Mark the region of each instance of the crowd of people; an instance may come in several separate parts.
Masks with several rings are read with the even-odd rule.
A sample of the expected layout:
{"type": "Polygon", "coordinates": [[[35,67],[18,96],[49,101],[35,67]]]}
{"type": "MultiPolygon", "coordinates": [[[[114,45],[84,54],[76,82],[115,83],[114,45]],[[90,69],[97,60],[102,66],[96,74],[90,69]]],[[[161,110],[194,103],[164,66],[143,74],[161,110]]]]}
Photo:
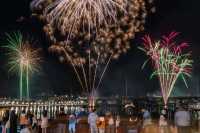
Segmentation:
{"type": "Polygon", "coordinates": [[[90,128],[90,132],[93,133],[119,133],[120,131],[119,132],[120,128],[119,130],[120,123],[121,119],[120,121],[120,117],[118,114],[115,119],[113,115],[111,114],[113,113],[108,112],[108,113],[104,115],[102,114],[98,116],[95,109],[93,109],[88,116],[88,123],[90,128]]]}
{"type": "MultiPolygon", "coordinates": [[[[196,120],[198,123],[197,128],[196,130],[192,129],[192,125],[194,121],[192,119],[192,114],[188,109],[183,106],[179,106],[174,114],[174,121],[169,121],[167,118],[167,109],[163,109],[160,114],[160,118],[159,118],[157,131],[153,130],[155,131],[152,132],[151,126],[153,122],[152,121],[151,115],[149,111],[144,109],[143,111],[142,109],[143,115],[143,129],[144,133],[148,133],[151,131],[152,133],[156,132],[154,133],[200,133],[200,113],[197,114],[197,118],[196,120]]],[[[156,129],[155,127],[154,129],[156,129]]]]}
{"type": "Polygon", "coordinates": [[[3,133],[38,133],[38,126],[39,124],[42,130],[42,133],[47,133],[48,122],[47,111],[44,111],[42,117],[40,121],[38,121],[35,115],[30,112],[25,112],[25,110],[22,110],[19,116],[15,113],[15,110],[10,110],[12,111],[6,110],[3,116],[1,121],[1,125],[0,132],[3,133]]]}
{"type": "MultiPolygon", "coordinates": [[[[174,122],[167,120],[167,109],[163,109],[160,114],[160,118],[157,122],[157,128],[152,129],[153,122],[155,126],[155,121],[152,120],[151,113],[146,109],[141,109],[142,118],[133,117],[135,118],[133,120],[130,116],[129,122],[135,122],[140,125],[137,128],[130,130],[130,133],[141,133],[139,132],[146,133],[193,133],[191,130],[191,122],[192,124],[191,114],[188,110],[181,106],[174,112],[174,122]]],[[[58,118],[66,118],[64,124],[58,124],[58,130],[56,130],[56,133],[66,133],[66,129],[70,133],[77,133],[77,126],[80,120],[83,116],[87,116],[87,121],[89,128],[90,133],[123,133],[122,129],[121,131],[122,120],[119,115],[115,116],[110,112],[98,114],[95,109],[91,109],[89,114],[83,111],[78,112],[67,115],[61,110],[60,114],[59,114],[58,118]]],[[[38,120],[35,115],[30,112],[21,111],[20,115],[16,115],[15,110],[9,111],[8,109],[4,114],[4,115],[1,121],[1,128],[0,133],[37,133],[41,132],[44,133],[48,133],[49,121],[48,116],[48,112],[46,111],[43,112],[41,119],[38,120]]],[[[198,116],[199,124],[199,128],[198,132],[200,132],[200,115],[198,116]]]]}
{"type": "MultiPolygon", "coordinates": [[[[77,129],[77,124],[82,116],[84,116],[88,117],[87,121],[90,128],[91,133],[116,133],[118,129],[120,122],[120,118],[118,115],[116,118],[116,122],[111,113],[106,116],[102,114],[98,116],[95,109],[92,109],[90,113],[89,114],[83,111],[82,111],[78,113],[73,113],[69,115],[64,114],[64,111],[61,110],[60,114],[57,117],[58,119],[64,117],[62,118],[66,118],[66,116],[68,116],[66,121],[65,124],[58,124],[59,126],[57,133],[64,133],[67,131],[63,128],[67,129],[69,133],[76,133],[77,129]],[[108,123],[108,126],[106,130],[106,127],[106,123],[108,123]]],[[[6,110],[1,121],[1,124],[0,133],[37,133],[41,132],[44,133],[48,133],[47,129],[49,125],[49,121],[47,113],[49,112],[45,111],[44,111],[42,115],[41,119],[38,120],[35,115],[30,112],[27,112],[24,110],[21,111],[20,115],[16,115],[15,110],[10,111],[6,110]]]]}

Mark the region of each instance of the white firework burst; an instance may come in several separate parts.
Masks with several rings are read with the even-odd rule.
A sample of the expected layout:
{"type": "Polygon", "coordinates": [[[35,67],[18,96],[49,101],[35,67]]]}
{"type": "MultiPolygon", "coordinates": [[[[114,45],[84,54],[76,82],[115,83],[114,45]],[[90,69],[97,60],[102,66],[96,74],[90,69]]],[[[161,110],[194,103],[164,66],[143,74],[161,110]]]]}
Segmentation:
{"type": "MultiPolygon", "coordinates": [[[[118,11],[121,10],[123,14],[125,11],[126,0],[55,0],[45,8],[44,13],[44,15],[49,24],[50,24],[57,28],[63,34],[68,34],[68,36],[81,30],[84,31],[88,32],[93,31],[98,31],[98,28],[102,27],[106,27],[110,24],[114,24],[117,20],[118,11]]],[[[43,0],[34,0],[31,5],[32,8],[38,6],[40,2],[41,3],[45,1],[43,0]]]]}

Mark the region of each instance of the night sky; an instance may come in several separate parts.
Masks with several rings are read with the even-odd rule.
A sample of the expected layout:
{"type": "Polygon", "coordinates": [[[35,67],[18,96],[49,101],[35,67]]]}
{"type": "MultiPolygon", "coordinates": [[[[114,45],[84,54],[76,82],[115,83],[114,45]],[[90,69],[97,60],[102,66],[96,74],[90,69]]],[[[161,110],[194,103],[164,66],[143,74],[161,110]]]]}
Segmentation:
{"type": "MultiPolygon", "coordinates": [[[[188,80],[189,84],[189,89],[185,88],[183,82],[178,81],[175,87],[174,95],[188,96],[189,95],[199,95],[200,89],[200,33],[200,7],[199,9],[200,1],[196,0],[156,0],[155,4],[156,6],[156,13],[149,16],[146,23],[145,32],[137,34],[136,38],[132,43],[131,48],[126,55],[122,55],[119,60],[112,62],[106,73],[103,81],[99,89],[101,94],[104,94],[108,96],[113,95],[125,95],[125,80],[127,80],[128,95],[137,97],[140,96],[144,96],[151,94],[159,93],[159,85],[156,78],[150,80],[149,77],[152,71],[150,64],[143,70],[140,69],[143,63],[147,58],[144,53],[136,48],[141,45],[141,37],[148,33],[157,38],[172,31],[182,32],[179,38],[185,40],[191,45],[191,49],[193,52],[193,57],[194,61],[192,78],[188,80]]],[[[32,96],[38,96],[44,93],[51,94],[57,94],[59,95],[72,93],[76,94],[80,94],[80,87],[72,69],[69,65],[60,63],[56,57],[47,52],[48,43],[42,30],[42,26],[36,19],[28,19],[30,15],[29,4],[29,0],[1,0],[0,9],[0,40],[1,44],[5,38],[5,32],[20,31],[30,36],[30,33],[37,41],[38,47],[42,48],[43,61],[41,65],[41,72],[38,74],[34,74],[31,78],[31,83],[30,87],[32,96]],[[16,22],[22,16],[26,19],[22,22],[16,22]]],[[[15,75],[8,74],[8,69],[6,66],[7,59],[5,55],[5,50],[0,49],[0,96],[4,96],[17,97],[18,93],[18,77],[15,75]]]]}

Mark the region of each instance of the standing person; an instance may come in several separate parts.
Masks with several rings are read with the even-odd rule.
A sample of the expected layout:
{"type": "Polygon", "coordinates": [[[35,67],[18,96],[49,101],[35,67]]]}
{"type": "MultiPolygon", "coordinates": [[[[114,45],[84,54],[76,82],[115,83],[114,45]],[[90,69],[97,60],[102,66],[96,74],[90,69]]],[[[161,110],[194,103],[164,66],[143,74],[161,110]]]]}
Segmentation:
{"type": "Polygon", "coordinates": [[[119,130],[120,126],[120,117],[121,116],[117,115],[115,124],[116,126],[116,133],[120,133],[119,132],[120,128],[119,130]]]}
{"type": "Polygon", "coordinates": [[[41,123],[42,133],[47,133],[48,122],[47,111],[45,109],[42,116],[41,123]]]}
{"type": "Polygon", "coordinates": [[[99,133],[105,133],[105,124],[106,126],[105,121],[105,117],[104,116],[100,116],[98,120],[97,124],[99,131],[99,133]]]}
{"type": "Polygon", "coordinates": [[[9,130],[9,126],[8,128],[9,124],[8,125],[9,121],[9,110],[6,110],[3,116],[2,121],[2,133],[7,133],[9,130]]]}
{"type": "Polygon", "coordinates": [[[97,113],[96,115],[96,111],[97,110],[93,109],[92,110],[88,117],[88,123],[90,127],[90,132],[93,133],[98,133],[97,123],[98,117],[97,113]]]}
{"type": "Polygon", "coordinates": [[[72,113],[69,117],[69,123],[68,127],[69,133],[75,133],[76,131],[76,116],[73,114],[72,113]]]}
{"type": "Polygon", "coordinates": [[[108,119],[108,128],[107,132],[110,133],[114,133],[115,125],[114,126],[115,122],[114,124],[114,119],[111,113],[108,119]]]}
{"type": "Polygon", "coordinates": [[[175,113],[175,119],[174,117],[175,123],[175,125],[178,131],[178,133],[188,133],[192,132],[190,130],[190,125],[191,119],[189,111],[186,110],[182,107],[180,107],[175,113]]]}
{"type": "Polygon", "coordinates": [[[198,130],[200,133],[200,110],[198,110],[197,114],[198,112],[198,130]]]}
{"type": "Polygon", "coordinates": [[[168,133],[168,130],[166,118],[165,119],[164,115],[160,115],[159,124],[159,133],[168,133]]]}
{"type": "Polygon", "coordinates": [[[10,133],[10,117],[6,123],[5,128],[5,133],[10,133]]]}
{"type": "Polygon", "coordinates": [[[33,115],[29,110],[27,113],[27,121],[29,125],[32,125],[33,121],[33,115]]]}
{"type": "Polygon", "coordinates": [[[22,133],[31,133],[30,126],[27,122],[27,125],[23,126],[25,127],[19,132],[22,133]]]}
{"type": "Polygon", "coordinates": [[[26,124],[27,126],[28,121],[27,116],[25,112],[25,110],[23,110],[20,115],[20,129],[22,130],[25,126],[26,124]]]}
{"type": "Polygon", "coordinates": [[[15,110],[12,110],[10,114],[10,133],[17,133],[17,115],[15,114],[15,110]]]}
{"type": "Polygon", "coordinates": [[[142,109],[143,117],[143,128],[145,128],[147,126],[152,124],[151,121],[151,115],[149,111],[145,109],[142,109]]]}
{"type": "Polygon", "coordinates": [[[32,121],[32,127],[33,133],[37,133],[37,122],[36,115],[33,115],[32,119],[33,123],[32,121]]]}

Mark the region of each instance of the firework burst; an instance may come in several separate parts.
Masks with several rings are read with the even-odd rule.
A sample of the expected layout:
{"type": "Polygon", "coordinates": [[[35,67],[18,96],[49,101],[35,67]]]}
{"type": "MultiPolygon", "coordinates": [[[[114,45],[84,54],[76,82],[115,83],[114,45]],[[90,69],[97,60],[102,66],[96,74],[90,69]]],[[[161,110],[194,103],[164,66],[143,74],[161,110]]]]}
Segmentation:
{"type": "MultiPolygon", "coordinates": [[[[121,54],[125,54],[131,47],[130,41],[134,38],[136,33],[144,30],[144,25],[147,15],[151,13],[150,9],[154,8],[153,3],[149,3],[142,0],[128,0],[126,5],[124,6],[124,10],[126,10],[125,14],[121,13],[121,10],[117,10],[117,19],[118,21],[114,24],[109,25],[106,27],[98,27],[98,36],[95,31],[92,35],[89,32],[81,30],[74,34],[73,38],[69,39],[67,35],[62,35],[57,31],[55,27],[50,24],[44,25],[43,29],[50,41],[54,45],[59,45],[62,47],[64,46],[65,49],[69,54],[75,65],[79,65],[80,61],[86,63],[88,56],[88,52],[90,49],[91,53],[91,63],[94,64],[99,52],[101,53],[101,57],[99,61],[100,63],[104,63],[109,58],[110,54],[113,54],[112,59],[118,59],[121,54]]],[[[39,18],[45,18],[45,16],[40,14],[35,8],[34,12],[37,13],[39,18]]],[[[42,12],[49,5],[44,3],[42,12]]]]}
{"type": "MultiPolygon", "coordinates": [[[[125,11],[124,10],[124,6],[127,2],[124,0],[55,0],[45,8],[44,13],[44,15],[48,23],[56,27],[60,30],[62,34],[66,34],[66,32],[69,36],[81,30],[89,32],[94,30],[98,30],[99,27],[107,27],[107,25],[115,23],[117,20],[117,10],[125,11]]],[[[31,7],[37,7],[39,4],[44,2],[44,0],[34,0],[31,5],[31,7]]]]}
{"type": "Polygon", "coordinates": [[[19,74],[20,78],[20,99],[24,98],[23,97],[23,92],[24,86],[23,80],[26,80],[26,95],[28,99],[29,97],[29,78],[30,74],[36,71],[39,71],[39,63],[41,60],[40,56],[39,55],[39,49],[35,49],[33,48],[28,40],[25,40],[20,32],[18,32],[11,34],[7,34],[7,36],[6,45],[4,46],[8,51],[8,58],[9,56],[8,64],[10,69],[8,70],[11,72],[16,72],[19,74]]]}
{"type": "Polygon", "coordinates": [[[192,62],[193,62],[190,58],[191,55],[190,52],[186,53],[183,53],[186,51],[184,51],[188,46],[188,44],[184,42],[185,43],[181,43],[177,46],[174,40],[174,38],[179,34],[175,32],[171,32],[168,36],[163,36],[161,40],[156,42],[152,41],[152,40],[149,36],[145,36],[143,39],[144,43],[144,48],[141,49],[144,51],[149,57],[150,55],[150,59],[145,62],[144,65],[150,60],[152,61],[153,66],[155,70],[151,76],[152,77],[156,75],[159,79],[162,94],[165,105],[167,105],[167,102],[169,97],[179,76],[181,76],[187,87],[187,84],[184,75],[189,76],[191,72],[192,68],[192,62]]]}

